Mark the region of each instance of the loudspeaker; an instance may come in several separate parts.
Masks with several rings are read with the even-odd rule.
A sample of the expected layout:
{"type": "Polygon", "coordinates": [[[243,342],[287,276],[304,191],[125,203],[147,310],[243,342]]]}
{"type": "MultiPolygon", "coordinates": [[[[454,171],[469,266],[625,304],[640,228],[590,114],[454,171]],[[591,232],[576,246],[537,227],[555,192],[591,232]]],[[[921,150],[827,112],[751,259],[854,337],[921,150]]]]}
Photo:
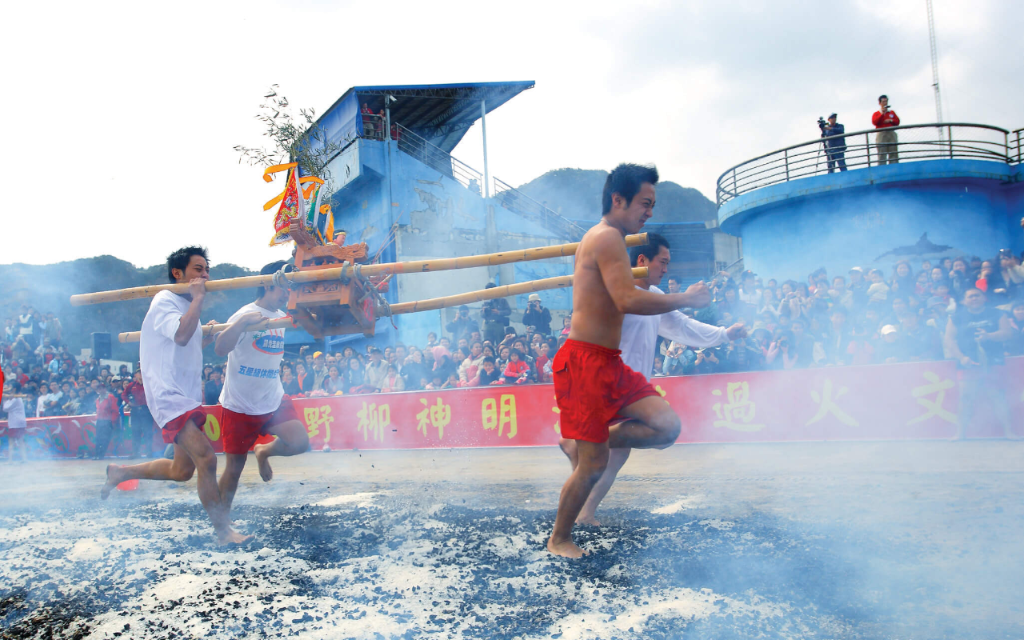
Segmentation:
{"type": "Polygon", "coordinates": [[[91,334],[92,338],[92,356],[98,360],[105,359],[111,359],[111,333],[104,333],[95,332],[91,334]]]}

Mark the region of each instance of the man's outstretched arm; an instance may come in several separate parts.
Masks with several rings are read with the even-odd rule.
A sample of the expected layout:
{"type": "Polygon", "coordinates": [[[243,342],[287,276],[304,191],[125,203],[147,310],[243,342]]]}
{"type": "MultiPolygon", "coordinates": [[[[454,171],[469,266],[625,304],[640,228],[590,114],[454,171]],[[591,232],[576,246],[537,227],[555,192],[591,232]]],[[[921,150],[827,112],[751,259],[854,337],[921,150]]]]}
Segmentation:
{"type": "Polygon", "coordinates": [[[711,298],[710,293],[702,282],[690,286],[686,292],[675,294],[658,294],[636,288],[622,236],[611,228],[604,232],[594,236],[592,248],[596,263],[605,286],[617,309],[623,314],[646,315],[658,315],[684,307],[700,308],[709,305],[711,298]]]}

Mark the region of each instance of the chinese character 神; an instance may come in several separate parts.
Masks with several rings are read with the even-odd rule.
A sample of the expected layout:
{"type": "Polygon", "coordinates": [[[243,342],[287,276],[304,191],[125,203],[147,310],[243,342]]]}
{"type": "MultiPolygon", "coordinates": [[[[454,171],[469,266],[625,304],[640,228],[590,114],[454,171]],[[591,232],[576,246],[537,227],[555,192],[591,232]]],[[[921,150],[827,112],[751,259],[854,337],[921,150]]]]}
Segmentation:
{"type": "Polygon", "coordinates": [[[501,394],[499,399],[500,407],[499,412],[499,404],[492,398],[485,399],[482,404],[482,422],[485,430],[492,430],[497,428],[499,436],[503,435],[504,427],[509,426],[507,437],[512,440],[517,433],[517,415],[515,394],[501,394]]]}
{"type": "Polygon", "coordinates": [[[442,398],[437,398],[437,403],[429,407],[427,399],[419,399],[424,406],[423,410],[416,415],[418,421],[417,430],[427,437],[427,426],[437,427],[439,440],[443,438],[444,427],[449,424],[451,417],[451,410],[450,405],[444,404],[442,398]]]}
{"type": "Polygon", "coordinates": [[[363,433],[364,441],[371,439],[384,443],[384,436],[385,428],[390,425],[390,408],[388,404],[382,404],[378,406],[374,403],[368,404],[363,402],[362,407],[356,414],[358,419],[357,430],[363,433]]]}
{"type": "Polygon", "coordinates": [[[848,388],[844,386],[840,387],[835,395],[835,399],[833,399],[833,384],[831,380],[826,377],[820,397],[817,391],[812,390],[810,393],[813,400],[819,404],[818,411],[806,424],[808,426],[823,419],[826,415],[831,414],[843,424],[851,427],[855,427],[859,426],[859,422],[837,406],[836,401],[848,392],[848,388]]]}
{"type": "Polygon", "coordinates": [[[955,385],[951,379],[941,380],[939,376],[932,372],[925,372],[923,377],[931,383],[913,388],[911,392],[917,403],[927,409],[927,413],[921,415],[908,421],[907,425],[916,424],[934,416],[951,423],[955,425],[959,424],[958,416],[947,410],[943,407],[946,391],[955,385]],[[923,397],[935,394],[934,399],[923,397]]]}
{"type": "MultiPolygon", "coordinates": [[[[754,423],[755,413],[755,404],[749,400],[749,384],[745,382],[728,382],[727,387],[727,404],[715,403],[712,408],[718,418],[712,423],[716,428],[723,427],[738,431],[751,432],[760,430],[764,428],[764,424],[754,423]]],[[[722,395],[722,390],[714,389],[711,394],[718,396],[722,395]]]]}
{"type": "Polygon", "coordinates": [[[331,407],[326,405],[318,408],[307,408],[303,411],[309,437],[313,437],[319,435],[321,426],[325,431],[324,443],[329,443],[330,437],[330,426],[333,422],[334,418],[331,414],[331,407]]]}

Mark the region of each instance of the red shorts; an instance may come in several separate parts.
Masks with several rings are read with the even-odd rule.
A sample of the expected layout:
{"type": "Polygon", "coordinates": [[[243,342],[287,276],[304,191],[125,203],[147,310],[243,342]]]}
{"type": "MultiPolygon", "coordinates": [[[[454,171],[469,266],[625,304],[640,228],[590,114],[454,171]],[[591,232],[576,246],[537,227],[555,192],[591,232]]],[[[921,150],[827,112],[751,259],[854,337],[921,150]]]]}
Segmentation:
{"type": "Polygon", "coordinates": [[[163,440],[165,444],[171,444],[175,443],[178,435],[187,422],[191,419],[197,427],[201,430],[205,424],[206,416],[204,412],[197,408],[186,412],[167,423],[161,430],[163,440]]]}
{"type": "Polygon", "coordinates": [[[557,353],[552,368],[556,399],[559,409],[560,432],[563,438],[581,440],[598,443],[607,442],[609,435],[609,425],[622,408],[647,397],[659,395],[643,375],[634,371],[624,364],[620,356],[621,352],[590,343],[568,339],[557,353]]]}
{"type": "Polygon", "coordinates": [[[291,398],[284,394],[278,409],[273,413],[258,415],[251,415],[234,412],[226,408],[222,408],[221,426],[224,452],[228,454],[245,455],[254,445],[259,437],[266,434],[269,427],[293,420],[299,420],[291,398]]]}

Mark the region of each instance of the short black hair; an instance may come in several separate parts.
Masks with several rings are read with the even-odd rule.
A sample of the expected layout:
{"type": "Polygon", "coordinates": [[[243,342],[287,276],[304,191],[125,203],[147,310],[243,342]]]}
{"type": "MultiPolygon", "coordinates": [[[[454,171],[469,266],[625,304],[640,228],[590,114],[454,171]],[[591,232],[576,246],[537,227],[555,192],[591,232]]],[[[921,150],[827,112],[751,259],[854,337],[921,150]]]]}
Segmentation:
{"type": "MultiPolygon", "coordinates": [[[[271,275],[279,271],[285,265],[289,262],[281,260],[273,262],[266,265],[260,270],[260,275],[271,275]]],[[[265,295],[266,291],[265,287],[261,286],[257,287],[256,300],[260,299],[265,295]]]]}
{"type": "Polygon", "coordinates": [[[183,272],[187,269],[191,257],[197,255],[202,257],[209,263],[208,253],[206,247],[197,246],[188,246],[178,249],[167,257],[168,278],[171,283],[176,283],[177,281],[173,274],[173,270],[177,269],[183,272]]]}
{"type": "Polygon", "coordinates": [[[604,186],[602,198],[602,216],[610,213],[612,206],[613,194],[617,193],[630,204],[643,183],[657,184],[659,180],[659,175],[657,170],[653,165],[649,166],[627,163],[617,165],[608,176],[604,186]]]}
{"type": "Polygon", "coordinates": [[[492,356],[485,356],[482,362],[484,363],[488,363],[495,364],[495,358],[492,356]]]}
{"type": "Polygon", "coordinates": [[[659,233],[647,232],[648,244],[635,246],[630,249],[629,254],[631,267],[637,267],[639,256],[644,255],[650,262],[659,252],[661,247],[665,247],[666,249],[670,249],[670,245],[667,239],[659,233]]]}

